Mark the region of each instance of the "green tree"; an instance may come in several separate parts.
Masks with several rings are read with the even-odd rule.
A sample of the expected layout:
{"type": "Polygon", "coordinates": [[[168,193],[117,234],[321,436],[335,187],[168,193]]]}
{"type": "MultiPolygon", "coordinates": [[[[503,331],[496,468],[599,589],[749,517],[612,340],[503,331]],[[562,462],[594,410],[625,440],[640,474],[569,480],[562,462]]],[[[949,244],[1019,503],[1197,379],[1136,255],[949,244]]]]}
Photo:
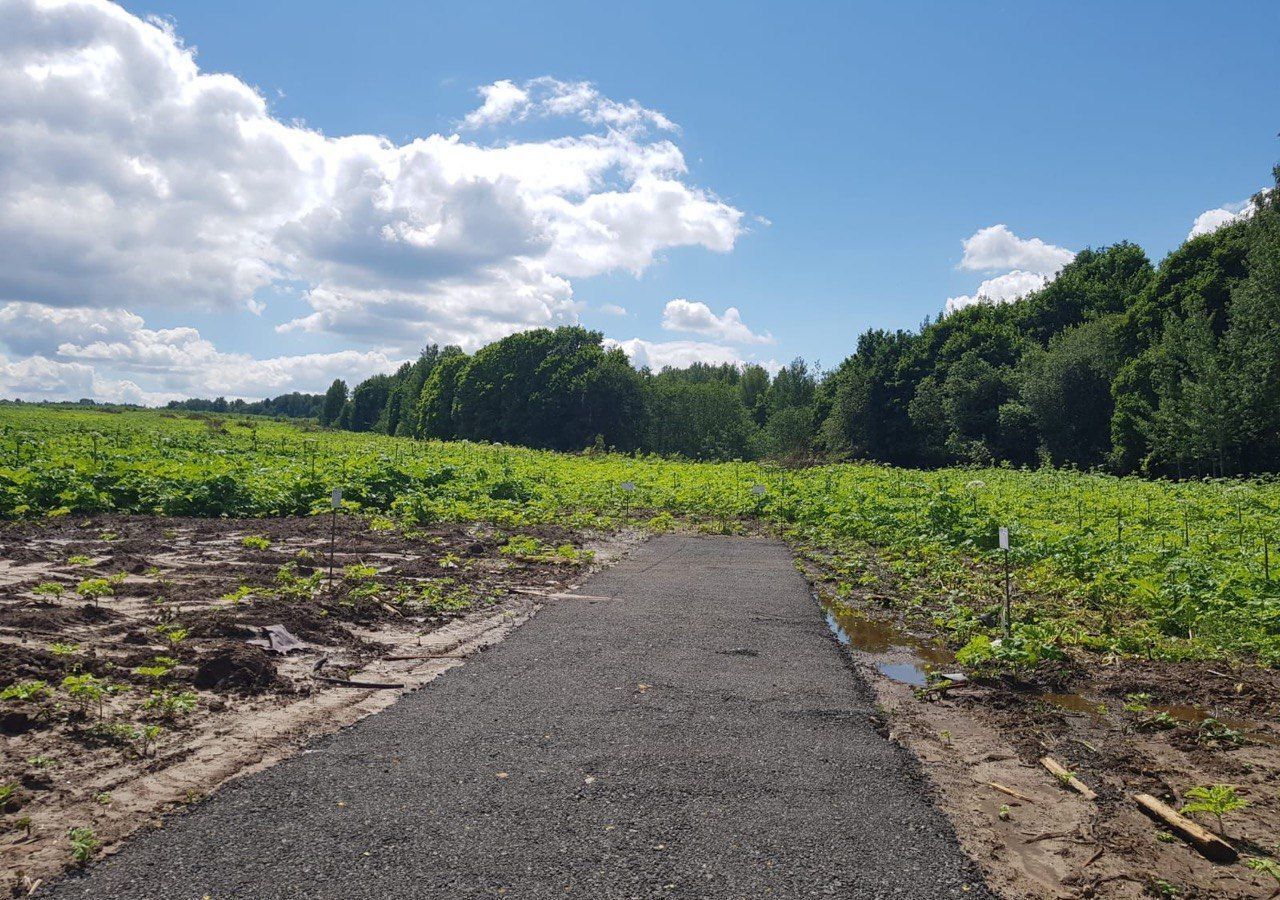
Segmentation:
{"type": "Polygon", "coordinates": [[[1110,317],[1075,327],[1054,337],[1045,350],[1034,346],[1024,356],[1018,372],[1022,402],[1031,410],[1045,447],[1054,463],[1091,467],[1102,463],[1110,451],[1110,425],[1113,409],[1111,385],[1118,366],[1118,317],[1110,317]]]}
{"type": "Polygon", "coordinates": [[[415,433],[418,437],[445,440],[453,439],[456,435],[454,420],[454,399],[458,377],[471,359],[459,347],[449,346],[443,350],[421,390],[418,407],[419,419],[415,433]]]}
{"type": "Polygon", "coordinates": [[[340,379],[335,379],[326,392],[319,418],[319,424],[326,427],[336,423],[347,400],[348,389],[346,383],[340,379]]]}

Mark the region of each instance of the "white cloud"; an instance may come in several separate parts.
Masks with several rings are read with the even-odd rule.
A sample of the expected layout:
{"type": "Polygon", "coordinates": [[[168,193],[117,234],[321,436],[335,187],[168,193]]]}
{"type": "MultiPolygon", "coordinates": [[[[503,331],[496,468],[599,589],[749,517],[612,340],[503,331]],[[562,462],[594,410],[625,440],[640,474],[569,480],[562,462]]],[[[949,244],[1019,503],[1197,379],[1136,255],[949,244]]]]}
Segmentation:
{"type": "Polygon", "coordinates": [[[626,308],[617,304],[604,304],[598,308],[602,313],[622,317],[628,316],[628,312],[626,308]]]}
{"type": "Polygon", "coordinates": [[[526,108],[529,100],[528,93],[509,80],[500,80],[478,89],[484,101],[481,106],[467,115],[463,121],[463,127],[472,129],[500,123],[509,120],[518,112],[526,108]]]}
{"type": "Polygon", "coordinates": [[[648,367],[656,372],[666,367],[684,367],[696,363],[720,364],[725,363],[740,365],[746,363],[738,351],[731,347],[704,342],[688,341],[653,342],[637,338],[621,341],[606,339],[606,346],[622,348],[636,368],[648,367]]]}
{"type": "MultiPolygon", "coordinates": [[[[605,97],[590,83],[541,78],[520,84],[500,80],[481,89],[482,104],[463,120],[467,128],[533,118],[569,120],[561,137],[485,144],[438,133],[400,144],[372,135],[329,136],[276,118],[259,92],[232,75],[203,73],[170,25],[139,19],[106,0],[3,0],[0,4],[0,302],[38,304],[67,311],[67,329],[88,310],[125,311],[142,307],[267,312],[261,290],[276,284],[300,285],[311,310],[283,326],[284,332],[323,332],[403,354],[429,341],[475,345],[527,327],[577,322],[571,279],[618,271],[641,274],[669,248],[691,246],[728,253],[744,230],[743,212],[689,182],[674,123],[655,110],[605,97]]],[[[95,318],[92,326],[109,330],[137,323],[95,318]]]]}
{"type": "Polygon", "coordinates": [[[676,125],[660,112],[644,107],[634,100],[624,103],[605,97],[589,82],[566,82],[547,75],[517,85],[509,80],[500,80],[479,89],[483,104],[463,119],[462,128],[472,129],[535,117],[575,117],[590,125],[599,125],[618,130],[632,130],[652,127],[665,131],[678,131],[676,125]]]}
{"type": "Polygon", "coordinates": [[[404,359],[389,350],[347,351],[256,359],[246,354],[220,351],[194,328],[149,329],[142,318],[123,310],[64,310],[36,304],[9,304],[0,309],[3,342],[9,349],[30,355],[14,361],[0,356],[0,396],[30,399],[78,399],[85,396],[110,401],[158,403],[191,396],[235,396],[253,398],[300,390],[320,393],[335,377],[355,382],[377,373],[393,371],[404,359]]]}
{"type": "Polygon", "coordinates": [[[963,242],[964,254],[959,268],[968,270],[992,272],[1003,270],[1019,270],[1053,276],[1076,256],[1071,250],[1046,243],[1038,238],[1023,239],[1017,236],[1005,224],[999,224],[980,229],[963,242]]]}
{"type": "Polygon", "coordinates": [[[701,334],[731,343],[774,344],[774,339],[769,333],[755,334],[743,323],[739,310],[729,306],[722,315],[718,316],[704,303],[674,298],[665,305],[661,326],[667,330],[688,332],[701,334]]]}
{"type": "Polygon", "coordinates": [[[1187,236],[1187,240],[1215,231],[1224,226],[1247,218],[1253,215],[1256,209],[1252,201],[1242,201],[1238,203],[1225,204],[1221,207],[1208,210],[1197,216],[1187,236]]]}
{"type": "Polygon", "coordinates": [[[1015,271],[983,281],[974,294],[948,298],[946,302],[946,313],[949,314],[963,308],[980,303],[997,304],[1014,301],[1044,287],[1051,280],[1046,276],[1039,273],[1016,270],[1015,271]]]}

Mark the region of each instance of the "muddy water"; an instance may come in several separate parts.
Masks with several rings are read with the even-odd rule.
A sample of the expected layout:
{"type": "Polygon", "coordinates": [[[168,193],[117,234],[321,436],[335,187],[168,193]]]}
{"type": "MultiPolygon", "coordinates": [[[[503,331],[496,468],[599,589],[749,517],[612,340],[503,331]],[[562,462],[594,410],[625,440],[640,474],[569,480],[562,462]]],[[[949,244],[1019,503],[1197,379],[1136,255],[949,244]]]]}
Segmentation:
{"type": "MultiPolygon", "coordinates": [[[[1211,719],[1242,734],[1247,741],[1270,746],[1280,746],[1280,738],[1269,731],[1263,723],[1252,720],[1217,716],[1207,708],[1191,704],[1152,704],[1145,708],[1151,713],[1165,713],[1181,724],[1198,726],[1211,719]]],[[[1088,716],[1099,720],[1105,717],[1105,704],[1080,694],[1045,693],[1040,699],[1069,713],[1088,716]]]]}
{"type": "Polygon", "coordinates": [[[828,601],[819,599],[825,613],[828,626],[842,644],[854,651],[869,656],[879,672],[892,680],[914,686],[925,686],[931,670],[954,665],[954,654],[912,634],[896,623],[885,619],[871,618],[838,601],[828,601]]]}

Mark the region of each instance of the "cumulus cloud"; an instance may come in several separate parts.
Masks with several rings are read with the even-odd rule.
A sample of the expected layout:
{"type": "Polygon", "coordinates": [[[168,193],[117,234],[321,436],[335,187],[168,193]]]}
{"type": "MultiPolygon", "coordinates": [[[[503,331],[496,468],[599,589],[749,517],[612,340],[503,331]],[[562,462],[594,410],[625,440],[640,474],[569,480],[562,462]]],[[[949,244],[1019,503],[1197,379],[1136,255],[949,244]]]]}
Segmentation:
{"type": "MultiPolygon", "coordinates": [[[[534,117],[567,123],[560,137],[486,142],[436,133],[400,144],[372,135],[331,136],[275,117],[261,93],[232,75],[204,72],[171,26],[138,18],[106,0],[6,0],[0,4],[0,303],[38,304],[66,312],[59,327],[74,328],[87,310],[116,310],[117,320],[93,319],[93,327],[112,331],[137,325],[125,317],[142,306],[269,313],[263,288],[298,285],[311,310],[282,325],[282,334],[322,333],[404,353],[429,341],[475,345],[523,328],[577,322],[571,279],[619,271],[641,274],[670,248],[692,246],[728,253],[744,230],[743,213],[690,181],[674,123],[653,109],[604,97],[592,84],[546,78],[497,81],[480,89],[481,104],[460,123],[465,132],[534,117]]],[[[33,353],[39,334],[8,346],[14,354],[33,353]]],[[[81,335],[72,345],[92,346],[94,335],[81,335]]]]}
{"type": "Polygon", "coordinates": [[[731,343],[766,344],[775,342],[769,333],[757,334],[751,331],[742,320],[739,309],[728,306],[723,315],[717,316],[706,303],[674,298],[665,305],[662,320],[662,327],[667,330],[701,334],[731,343]]]}
{"type": "Polygon", "coordinates": [[[963,242],[964,254],[959,268],[968,270],[990,272],[1002,270],[1019,270],[1052,276],[1073,259],[1075,254],[1068,249],[1049,244],[1038,238],[1023,239],[1017,236],[1005,224],[999,224],[980,229],[963,242]]]}
{"type": "Polygon", "coordinates": [[[966,295],[948,298],[946,302],[946,314],[951,313],[969,306],[981,303],[995,304],[1011,302],[1021,298],[1045,286],[1049,282],[1050,278],[1040,273],[1016,270],[1000,276],[983,281],[973,295],[966,295]]]}
{"type": "Polygon", "coordinates": [[[989,273],[1009,270],[983,281],[972,294],[948,298],[945,305],[945,315],[978,304],[996,304],[1013,302],[1045,286],[1075,257],[1074,252],[1048,243],[1038,238],[1020,238],[1003,223],[980,229],[963,242],[961,269],[989,273]]]}
{"type": "Polygon", "coordinates": [[[477,89],[483,100],[481,107],[466,116],[461,124],[464,129],[474,129],[534,117],[575,117],[590,125],[602,125],[612,129],[627,130],[651,127],[666,131],[677,131],[678,127],[660,112],[641,106],[637,101],[619,102],[603,96],[589,81],[567,82],[548,76],[541,76],[517,85],[509,80],[500,80],[477,89]]]}
{"type": "Polygon", "coordinates": [[[629,314],[626,308],[617,304],[605,304],[599,307],[600,311],[609,315],[624,317],[629,314]]]}
{"type": "Polygon", "coordinates": [[[1187,236],[1188,240],[1204,234],[1210,233],[1229,224],[1249,218],[1257,210],[1252,201],[1242,201],[1237,203],[1226,204],[1220,207],[1208,210],[1197,216],[1187,236]]]}
{"type": "Polygon", "coordinates": [[[220,351],[194,328],[150,329],[142,318],[124,310],[63,310],[37,304],[14,304],[0,308],[3,342],[8,349],[31,354],[24,359],[0,358],[0,395],[37,399],[75,399],[87,397],[120,402],[155,403],[191,396],[261,397],[296,390],[320,392],[336,377],[353,382],[395,368],[405,360],[389,350],[345,351],[256,359],[246,354],[220,351]]]}
{"type": "Polygon", "coordinates": [[[637,368],[647,367],[655,371],[668,367],[685,367],[695,363],[744,365],[745,361],[737,350],[731,347],[707,342],[687,341],[653,342],[638,338],[621,341],[606,339],[606,346],[621,348],[637,368]]]}
{"type": "Polygon", "coordinates": [[[506,121],[519,112],[527,108],[529,100],[528,92],[506,79],[481,87],[478,91],[483,98],[483,104],[464,118],[463,127],[473,129],[506,121]]]}

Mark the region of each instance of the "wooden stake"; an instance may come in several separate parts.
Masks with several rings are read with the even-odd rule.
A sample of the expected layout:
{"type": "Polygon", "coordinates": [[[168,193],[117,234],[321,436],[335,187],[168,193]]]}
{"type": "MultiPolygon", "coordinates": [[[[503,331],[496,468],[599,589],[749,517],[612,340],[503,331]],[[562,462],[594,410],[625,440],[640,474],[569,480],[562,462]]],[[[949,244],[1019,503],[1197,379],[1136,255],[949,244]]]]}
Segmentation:
{"type": "Polygon", "coordinates": [[[993,781],[991,782],[986,782],[986,785],[998,791],[1021,801],[1029,803],[1035,803],[1034,799],[1029,796],[1002,784],[993,781]]]}
{"type": "Polygon", "coordinates": [[[1238,854],[1233,846],[1218,836],[1183,816],[1168,806],[1149,794],[1135,794],[1133,799],[1145,814],[1167,826],[1210,860],[1226,863],[1236,861],[1238,854]]]}
{"type": "Polygon", "coordinates": [[[1058,762],[1049,756],[1041,758],[1041,765],[1059,780],[1074,790],[1087,800],[1091,801],[1096,800],[1097,796],[1095,792],[1077,778],[1058,762]]]}

